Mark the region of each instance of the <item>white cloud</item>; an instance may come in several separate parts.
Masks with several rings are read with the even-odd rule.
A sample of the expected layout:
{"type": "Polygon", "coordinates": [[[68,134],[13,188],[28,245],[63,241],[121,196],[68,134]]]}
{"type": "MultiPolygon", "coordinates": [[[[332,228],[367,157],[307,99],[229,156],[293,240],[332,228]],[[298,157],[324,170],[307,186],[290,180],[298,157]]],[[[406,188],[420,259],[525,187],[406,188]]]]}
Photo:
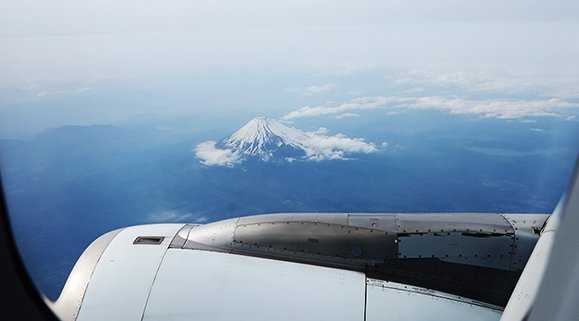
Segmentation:
{"type": "Polygon", "coordinates": [[[309,96],[329,91],[336,86],[332,83],[326,83],[328,84],[319,85],[315,85],[306,87],[292,88],[285,89],[285,91],[292,92],[298,92],[302,94],[302,95],[309,96]]]}
{"type": "MultiPolygon", "coordinates": [[[[70,94],[80,94],[93,89],[89,87],[82,87],[82,88],[66,90],[40,90],[36,92],[35,96],[39,97],[44,98],[55,96],[70,94]]],[[[23,89],[29,91],[33,90],[38,89],[36,86],[35,88],[33,84],[29,86],[23,87],[23,89]]]]}
{"type": "Polygon", "coordinates": [[[349,113],[343,113],[336,116],[334,116],[338,119],[349,118],[355,117],[359,117],[360,115],[356,113],[347,112],[349,113]]]}
{"type": "Polygon", "coordinates": [[[467,100],[456,98],[447,98],[435,96],[433,97],[421,97],[398,105],[397,107],[401,107],[417,109],[435,109],[447,111],[453,114],[477,114],[488,118],[511,119],[517,119],[525,117],[561,116],[561,112],[565,110],[579,108],[579,104],[563,101],[559,99],[517,100],[485,100],[481,101],[467,100]]]}
{"type": "MultiPolygon", "coordinates": [[[[485,71],[454,71],[438,72],[430,70],[416,69],[394,79],[393,82],[398,85],[410,85],[417,86],[422,90],[421,86],[433,86],[441,88],[454,88],[470,92],[490,92],[511,94],[518,93],[529,93],[547,96],[565,98],[575,98],[579,97],[579,92],[577,88],[579,85],[579,78],[574,74],[563,71],[555,72],[552,70],[544,70],[539,68],[531,71],[518,71],[506,70],[501,73],[498,72],[492,73],[485,71]]],[[[416,89],[409,89],[402,92],[410,93],[416,89]]],[[[387,76],[387,80],[393,79],[387,76]]]]}
{"type": "Polygon", "coordinates": [[[512,78],[500,78],[484,72],[464,71],[460,71],[439,73],[435,73],[424,71],[413,70],[406,75],[395,80],[395,84],[425,85],[429,85],[441,87],[457,87],[463,89],[475,91],[506,91],[526,89],[527,85],[518,79],[512,78]]]}
{"type": "Polygon", "coordinates": [[[415,94],[420,93],[425,91],[425,89],[420,87],[410,89],[402,90],[401,93],[408,94],[415,94]]]}
{"type": "Polygon", "coordinates": [[[167,211],[162,211],[154,213],[149,214],[147,218],[148,222],[175,222],[204,223],[210,219],[207,216],[197,215],[190,213],[173,210],[165,210],[167,211]]]}
{"type": "Polygon", "coordinates": [[[286,120],[308,117],[315,117],[327,115],[340,115],[346,112],[375,109],[396,108],[421,109],[433,109],[445,111],[454,114],[474,114],[489,118],[510,119],[518,119],[526,117],[565,116],[565,113],[578,112],[579,104],[554,98],[548,99],[522,100],[470,100],[458,98],[452,98],[437,96],[415,97],[380,96],[374,97],[362,97],[334,106],[306,106],[286,114],[282,118],[286,120]]]}
{"type": "Polygon", "coordinates": [[[325,92],[329,91],[335,86],[331,83],[326,84],[318,86],[312,86],[305,88],[305,93],[303,94],[310,95],[325,92]]]}
{"type": "Polygon", "coordinates": [[[207,141],[197,145],[195,149],[196,155],[201,161],[203,164],[211,166],[222,166],[231,167],[240,162],[240,158],[239,153],[230,149],[221,149],[216,147],[216,141],[207,141]]]}
{"type": "Polygon", "coordinates": [[[316,161],[325,160],[347,159],[346,154],[349,153],[371,153],[376,151],[376,147],[372,144],[366,143],[362,138],[349,138],[342,134],[338,134],[333,136],[329,136],[313,133],[308,133],[308,139],[304,142],[306,155],[307,159],[316,161]]]}
{"type": "Polygon", "coordinates": [[[358,110],[382,108],[390,104],[400,103],[406,99],[393,96],[376,96],[374,97],[363,97],[354,99],[336,106],[306,106],[287,114],[282,117],[283,120],[289,120],[307,117],[314,117],[328,115],[335,115],[358,110]]]}
{"type": "Polygon", "coordinates": [[[323,63],[318,62],[316,63],[308,63],[302,64],[306,67],[310,67],[316,69],[322,68],[313,74],[314,77],[342,77],[349,76],[354,74],[363,72],[373,70],[380,67],[380,64],[363,62],[347,62],[349,63],[342,62],[335,64],[330,63],[329,64],[327,60],[323,63]]]}

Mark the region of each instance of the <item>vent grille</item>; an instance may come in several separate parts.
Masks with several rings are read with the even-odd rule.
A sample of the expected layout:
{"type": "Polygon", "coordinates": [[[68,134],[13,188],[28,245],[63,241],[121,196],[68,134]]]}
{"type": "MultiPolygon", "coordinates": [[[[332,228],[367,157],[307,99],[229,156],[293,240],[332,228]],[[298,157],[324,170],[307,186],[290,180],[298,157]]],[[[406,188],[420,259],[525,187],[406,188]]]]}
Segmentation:
{"type": "Polygon", "coordinates": [[[139,236],[141,237],[137,237],[134,241],[133,244],[140,245],[157,245],[161,244],[164,239],[164,237],[156,236],[139,236]]]}

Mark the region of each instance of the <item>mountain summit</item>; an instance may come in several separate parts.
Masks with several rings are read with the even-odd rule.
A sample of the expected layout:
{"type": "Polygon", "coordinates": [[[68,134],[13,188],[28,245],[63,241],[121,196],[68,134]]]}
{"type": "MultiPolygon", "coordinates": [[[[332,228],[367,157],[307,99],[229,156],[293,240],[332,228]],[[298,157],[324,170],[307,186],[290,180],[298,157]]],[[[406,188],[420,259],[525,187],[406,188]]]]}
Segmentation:
{"type": "Polygon", "coordinates": [[[310,137],[308,134],[297,129],[289,127],[275,120],[264,117],[256,117],[241,128],[220,142],[218,146],[234,150],[246,156],[256,157],[264,161],[268,161],[277,158],[295,158],[302,157],[306,155],[307,142],[310,137]]]}
{"type": "Polygon", "coordinates": [[[365,154],[378,151],[374,144],[365,142],[363,138],[350,138],[342,134],[327,135],[328,129],[320,128],[316,131],[306,132],[285,125],[273,119],[262,117],[258,117],[253,119],[231,135],[220,141],[208,141],[198,144],[195,149],[196,156],[204,165],[233,167],[244,162],[254,160],[262,162],[292,162],[297,160],[307,161],[342,160],[350,159],[348,154],[365,154]]]}

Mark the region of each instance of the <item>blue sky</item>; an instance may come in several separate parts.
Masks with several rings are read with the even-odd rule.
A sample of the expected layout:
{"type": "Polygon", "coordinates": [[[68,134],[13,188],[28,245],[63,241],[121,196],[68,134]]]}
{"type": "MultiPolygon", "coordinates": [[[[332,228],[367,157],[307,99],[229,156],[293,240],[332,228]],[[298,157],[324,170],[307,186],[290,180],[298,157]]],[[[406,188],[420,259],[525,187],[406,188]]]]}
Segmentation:
{"type": "Polygon", "coordinates": [[[0,1],[0,129],[0,137],[14,137],[68,124],[122,123],[137,115],[150,114],[194,117],[200,115],[248,118],[262,115],[291,121],[305,117],[339,117],[353,122],[365,109],[382,108],[394,113],[402,108],[435,109],[451,113],[510,119],[554,117],[575,122],[579,100],[579,4],[574,1],[367,1],[353,3],[342,1],[295,1],[282,3],[267,1],[101,1],[93,3],[70,1],[0,1]],[[398,103],[379,104],[386,97],[398,103]]]}

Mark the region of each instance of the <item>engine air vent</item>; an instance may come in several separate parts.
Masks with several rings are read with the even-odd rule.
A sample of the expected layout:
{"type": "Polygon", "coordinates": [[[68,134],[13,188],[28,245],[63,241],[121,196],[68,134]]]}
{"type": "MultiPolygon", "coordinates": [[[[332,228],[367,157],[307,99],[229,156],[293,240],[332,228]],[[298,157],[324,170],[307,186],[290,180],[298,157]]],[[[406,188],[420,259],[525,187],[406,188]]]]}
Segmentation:
{"type": "Polygon", "coordinates": [[[164,237],[154,236],[139,236],[141,237],[137,237],[134,241],[133,244],[142,245],[157,245],[161,244],[164,239],[164,237]]]}

